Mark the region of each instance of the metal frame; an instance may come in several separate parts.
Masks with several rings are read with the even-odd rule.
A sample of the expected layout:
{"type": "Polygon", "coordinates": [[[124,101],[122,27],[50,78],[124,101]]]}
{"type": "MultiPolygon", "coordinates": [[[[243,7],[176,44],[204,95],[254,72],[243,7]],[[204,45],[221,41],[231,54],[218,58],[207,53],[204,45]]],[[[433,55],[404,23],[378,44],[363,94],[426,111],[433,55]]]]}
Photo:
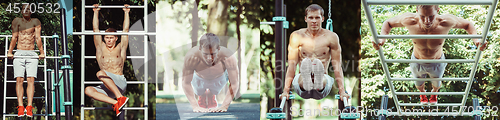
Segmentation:
{"type": "MultiPolygon", "coordinates": [[[[418,0],[412,1],[390,0],[362,0],[362,2],[370,27],[375,42],[378,43],[380,38],[399,38],[403,39],[418,38],[438,38],[442,39],[447,38],[481,38],[481,44],[485,43],[486,39],[495,10],[498,0],[476,0],[472,1],[468,0],[418,0]],[[379,35],[377,31],[369,5],[420,5],[418,4],[429,5],[444,5],[442,4],[451,5],[490,5],[488,14],[487,15],[487,19],[482,31],[483,31],[483,35],[379,35]]],[[[474,76],[477,69],[478,62],[481,55],[481,52],[478,48],[474,60],[456,59],[441,60],[437,61],[429,60],[398,60],[386,59],[383,53],[383,48],[380,48],[378,51],[379,56],[382,63],[383,69],[388,81],[391,92],[392,90],[393,99],[398,111],[396,112],[389,112],[388,115],[403,115],[402,111],[400,110],[400,106],[464,106],[471,87],[474,76]],[[428,92],[424,93],[418,92],[396,92],[393,85],[392,81],[405,81],[414,80],[416,79],[404,78],[391,78],[390,73],[387,66],[387,62],[421,63],[441,63],[445,62],[450,63],[474,63],[473,67],[468,78],[446,78],[420,79],[423,80],[432,80],[451,81],[449,80],[458,81],[467,81],[466,91],[462,92],[428,92]],[[439,103],[435,105],[422,105],[414,103],[399,103],[397,95],[422,95],[420,94],[429,95],[451,95],[464,95],[461,103],[439,103]]],[[[471,113],[467,112],[463,112],[463,109],[460,109],[455,115],[461,116],[470,115],[471,113]]],[[[449,113],[439,113],[436,115],[452,115],[449,113]]],[[[428,116],[435,115],[437,114],[421,114],[424,116],[428,116]]]]}
{"type": "MultiPolygon", "coordinates": [[[[144,81],[127,81],[127,84],[144,84],[144,107],[124,107],[123,110],[144,110],[145,120],[148,120],[148,63],[147,65],[148,59],[148,35],[156,35],[156,32],[148,32],[148,1],[144,0],[144,6],[139,6],[133,5],[128,8],[144,8],[144,31],[130,31],[127,33],[111,33],[101,32],[85,31],[85,17],[81,17],[81,32],[73,32],[73,35],[81,35],[82,48],[81,53],[81,75],[82,73],[81,80],[81,88],[84,88],[86,84],[100,84],[103,82],[85,82],[85,59],[95,59],[95,56],[85,56],[85,35],[144,35],[144,56],[127,56],[127,58],[137,58],[144,59],[144,81]]],[[[85,110],[96,110],[111,109],[108,107],[85,107],[85,100],[84,102],[85,95],[83,90],[81,90],[81,109],[81,116],[81,120],[84,120],[85,116],[85,110]]],[[[81,16],[85,15],[85,9],[90,9],[95,7],[93,6],[86,6],[84,0],[82,0],[81,5],[82,10],[81,11],[81,16]]],[[[99,8],[125,8],[121,5],[109,5],[107,6],[99,6],[99,8]]]]}
{"type": "MultiPolygon", "coordinates": [[[[17,117],[17,114],[6,114],[6,109],[7,99],[17,99],[17,95],[16,97],[8,97],[6,96],[7,88],[7,83],[16,83],[16,81],[7,81],[7,74],[4,75],[4,86],[3,99],[4,97],[3,106],[3,113],[4,111],[2,119],[4,119],[5,120],[7,116],[12,117],[17,117]]],[[[5,39],[5,55],[0,58],[4,58],[4,69],[5,73],[7,73],[7,67],[12,66],[14,65],[7,65],[8,58],[6,57],[5,57],[8,53],[8,46],[11,45],[7,43],[9,43],[9,37],[12,37],[12,35],[0,35],[0,37],[4,37],[5,39]]],[[[42,83],[44,84],[45,94],[44,96],[47,96],[48,92],[47,87],[47,72],[45,71],[43,71],[44,73],[43,81],[36,81],[33,83],[42,83]]],[[[38,65],[37,68],[38,70],[38,67],[42,67],[45,69],[43,70],[47,70],[47,60],[45,59],[57,59],[61,58],[59,57],[48,56],[43,59],[44,60],[44,64],[42,65],[38,65]]],[[[46,110],[45,114],[34,114],[34,116],[45,116],[45,120],[46,118],[47,120],[49,115],[47,111],[48,109],[48,104],[49,103],[45,102],[45,110],[46,110]]],[[[44,47],[45,53],[44,53],[46,56],[46,50],[47,50],[45,45],[46,45],[47,38],[52,38],[52,36],[41,36],[41,37],[43,40],[44,47]]],[[[45,99],[45,101],[49,101],[47,97],[35,97],[34,95],[33,99],[45,99]]],[[[27,97],[23,97],[23,99],[27,99],[27,97]]],[[[27,81],[25,81],[22,83],[27,83],[27,81]]],[[[39,50],[36,50],[36,52],[39,52],[39,50]]],[[[22,57],[20,58],[24,58],[26,57],[22,57]]],[[[37,57],[36,57],[34,58],[39,58],[37,57]]]]}

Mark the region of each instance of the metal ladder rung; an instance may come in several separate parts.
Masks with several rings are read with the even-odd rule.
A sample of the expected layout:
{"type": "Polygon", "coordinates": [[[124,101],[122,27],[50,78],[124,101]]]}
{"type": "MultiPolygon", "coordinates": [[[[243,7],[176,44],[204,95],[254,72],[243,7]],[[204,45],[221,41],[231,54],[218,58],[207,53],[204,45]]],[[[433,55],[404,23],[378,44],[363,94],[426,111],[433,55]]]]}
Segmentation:
{"type": "MultiPolygon", "coordinates": [[[[46,67],[43,65],[38,65],[38,67],[46,67]]],[[[14,65],[7,65],[5,66],[11,67],[14,65]]]]}
{"type": "Polygon", "coordinates": [[[395,95],[465,95],[465,92],[395,92],[395,95]]]}
{"type": "Polygon", "coordinates": [[[476,61],[472,59],[443,59],[445,60],[437,59],[386,59],[385,61],[388,63],[473,63],[476,61]]]}
{"type": "MultiPolygon", "coordinates": [[[[84,84],[103,84],[103,82],[101,81],[87,81],[89,82],[85,81],[84,84]]],[[[144,81],[127,81],[127,84],[143,84],[146,82],[144,81]]]]}
{"type": "Polygon", "coordinates": [[[492,5],[492,0],[413,0],[415,1],[409,0],[368,0],[367,3],[369,5],[492,5]]]}
{"type": "Polygon", "coordinates": [[[390,78],[391,80],[396,81],[467,81],[470,79],[468,78],[390,78]]]}
{"type": "MultiPolygon", "coordinates": [[[[110,107],[83,107],[85,111],[86,110],[111,110],[114,108],[110,107]]],[[[123,107],[124,110],[143,110],[148,109],[148,107],[123,107]]]]}
{"type": "MultiPolygon", "coordinates": [[[[9,83],[15,83],[18,81],[11,80],[9,80],[5,82],[9,83]]],[[[34,83],[45,83],[45,81],[34,81],[34,83]]],[[[23,80],[23,83],[27,83],[26,79],[24,82],[23,80]]]]}
{"type": "MultiPolygon", "coordinates": [[[[6,113],[2,114],[5,116],[16,117],[19,115],[15,114],[4,114],[6,113]]],[[[48,114],[33,114],[33,116],[45,116],[48,114]]],[[[28,117],[26,116],[25,116],[23,117],[28,117]]]]}
{"type": "Polygon", "coordinates": [[[420,103],[399,103],[401,107],[402,106],[462,106],[462,104],[460,103],[438,103],[433,105],[427,104],[429,105],[424,105],[420,103]]]}
{"type": "MultiPolygon", "coordinates": [[[[33,99],[45,99],[45,97],[33,97],[33,99]]],[[[17,99],[17,97],[7,97],[4,99],[17,99]]],[[[27,99],[27,97],[23,97],[23,99],[27,99]]]]}

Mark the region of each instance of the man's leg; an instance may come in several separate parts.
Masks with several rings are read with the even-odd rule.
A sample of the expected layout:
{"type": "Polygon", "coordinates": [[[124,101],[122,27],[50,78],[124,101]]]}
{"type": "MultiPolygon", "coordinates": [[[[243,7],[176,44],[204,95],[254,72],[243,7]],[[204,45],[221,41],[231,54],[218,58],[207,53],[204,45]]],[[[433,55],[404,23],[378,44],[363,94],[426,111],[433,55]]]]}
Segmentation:
{"type": "Polygon", "coordinates": [[[26,91],[27,93],[27,97],[28,101],[27,99],[28,103],[27,106],[31,106],[32,104],[34,93],[34,79],[36,78],[32,77],[27,77],[27,83],[28,83],[26,91]]]}
{"type": "Polygon", "coordinates": [[[300,88],[306,89],[304,90],[309,91],[313,89],[314,87],[313,85],[311,76],[312,72],[312,61],[310,59],[306,58],[305,57],[302,61],[299,70],[300,68],[300,77],[303,79],[301,85],[302,83],[302,87],[300,88]]]}
{"type": "Polygon", "coordinates": [[[96,75],[98,79],[102,81],[105,86],[112,92],[113,92],[117,99],[118,98],[123,97],[123,96],[118,88],[115,84],[113,80],[108,76],[107,75],[104,71],[100,70],[102,71],[98,71],[96,75]]]}
{"type": "Polygon", "coordinates": [[[115,104],[118,102],[115,99],[111,98],[108,96],[102,93],[97,91],[94,87],[90,86],[89,86],[85,88],[85,94],[90,97],[96,100],[107,103],[111,104],[115,104]]]}
{"type": "Polygon", "coordinates": [[[314,74],[314,78],[313,82],[314,81],[313,85],[314,89],[320,91],[324,89],[324,80],[325,82],[324,77],[325,71],[324,67],[322,63],[319,59],[314,59],[314,61],[312,63],[312,71],[314,74]]]}
{"type": "Polygon", "coordinates": [[[16,91],[18,103],[18,106],[23,106],[23,98],[24,90],[23,86],[24,78],[22,77],[17,77],[16,80],[16,91]]]}

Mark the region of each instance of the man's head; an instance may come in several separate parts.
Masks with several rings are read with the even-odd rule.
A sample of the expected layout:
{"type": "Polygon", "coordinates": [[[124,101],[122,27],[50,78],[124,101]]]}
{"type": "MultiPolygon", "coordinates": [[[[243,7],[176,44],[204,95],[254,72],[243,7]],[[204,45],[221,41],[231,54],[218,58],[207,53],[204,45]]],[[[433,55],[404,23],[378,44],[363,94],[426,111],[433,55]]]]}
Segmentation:
{"type": "Polygon", "coordinates": [[[21,9],[21,13],[24,18],[30,18],[31,16],[31,6],[30,8],[28,4],[23,4],[22,8],[21,9]]]}
{"type": "Polygon", "coordinates": [[[422,27],[424,29],[428,29],[432,26],[437,15],[438,15],[439,7],[438,5],[417,5],[417,13],[419,16],[419,23],[422,27]]]}
{"type": "MultiPolygon", "coordinates": [[[[118,36],[116,35],[104,35],[104,41],[106,44],[106,46],[110,48],[114,46],[115,45],[117,40],[118,40],[118,36]]],[[[116,32],[117,30],[113,28],[109,28],[104,32],[116,32]]]]}
{"type": "Polygon", "coordinates": [[[305,11],[305,20],[307,24],[307,28],[313,30],[317,30],[321,29],[321,25],[324,20],[323,13],[324,15],[324,11],[322,7],[316,4],[312,4],[308,6],[305,11]]]}
{"type": "Polygon", "coordinates": [[[211,33],[205,33],[200,39],[200,46],[199,48],[201,52],[203,57],[202,57],[205,62],[207,65],[211,65],[213,66],[218,55],[218,53],[220,49],[220,41],[218,37],[215,34],[211,33]]]}

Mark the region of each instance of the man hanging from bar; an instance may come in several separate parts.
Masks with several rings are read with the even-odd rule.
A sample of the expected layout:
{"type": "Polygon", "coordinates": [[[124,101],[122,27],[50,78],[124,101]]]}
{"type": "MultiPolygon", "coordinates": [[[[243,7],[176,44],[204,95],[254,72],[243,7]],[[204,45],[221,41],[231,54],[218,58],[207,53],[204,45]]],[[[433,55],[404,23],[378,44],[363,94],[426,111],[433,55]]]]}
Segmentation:
{"type": "Polygon", "coordinates": [[[219,38],[214,33],[205,33],[200,39],[200,44],[190,49],[186,55],[184,61],[182,87],[194,112],[227,112],[228,108],[239,88],[239,74],[237,61],[234,52],[225,47],[221,46],[219,38]],[[215,95],[218,95],[222,89],[227,87],[228,80],[229,82],[229,89],[221,106],[218,106],[215,95]],[[195,94],[199,97],[196,103],[195,94]]]}
{"type": "Polygon", "coordinates": [[[343,71],[341,65],[341,48],[337,34],[321,27],[322,23],[324,20],[324,11],[320,5],[312,4],[307,7],[305,11],[305,21],[307,24],[307,28],[303,28],[295,31],[291,34],[288,49],[288,67],[285,79],[285,84],[281,99],[283,95],[289,100],[289,91],[292,84],[296,93],[303,98],[307,99],[311,98],[320,100],[319,99],[326,97],[330,92],[336,80],[341,98],[345,97],[349,98],[344,88],[344,82],[343,71]],[[329,62],[332,62],[334,70],[335,79],[328,75],[329,62]],[[299,74],[295,73],[298,64],[300,65],[299,74]]]}
{"type": "MultiPolygon", "coordinates": [[[[122,95],[125,91],[127,86],[127,81],[123,74],[124,63],[126,59],[126,53],[128,45],[128,35],[121,35],[121,42],[117,43],[118,35],[104,35],[104,41],[101,35],[94,35],[94,42],[96,50],[96,59],[101,70],[96,73],[97,78],[104,83],[96,87],[89,86],[85,88],[85,94],[93,99],[111,104],[113,104],[113,110],[115,110],[118,117],[121,113],[121,110],[126,104],[129,98],[125,97],[122,95]],[[117,100],[113,99],[117,97],[117,100]]],[[[125,33],[129,31],[130,22],[129,15],[130,9],[128,4],[125,4],[123,9],[124,13],[123,30],[121,30],[125,33]]],[[[94,4],[95,8],[93,8],[94,13],[93,22],[93,32],[99,32],[99,26],[98,15],[100,9],[97,4],[94,4]]],[[[117,29],[109,28],[105,32],[116,32],[117,29]]]]}
{"type": "MultiPolygon", "coordinates": [[[[9,48],[7,57],[10,59],[20,56],[31,56],[36,57],[37,55],[39,59],[44,59],[45,57],[43,48],[43,44],[41,40],[41,22],[36,18],[31,18],[31,9],[26,3],[21,8],[22,18],[15,18],[12,23],[12,39],[9,48]],[[38,56],[35,50],[35,41],[40,53],[38,56]],[[17,47],[17,51],[13,54],[12,54],[14,47],[17,47]]],[[[25,109],[23,105],[23,98],[24,90],[23,86],[25,71],[28,85],[26,90],[28,103],[26,109],[26,115],[29,117],[33,117],[32,109],[33,110],[32,104],[34,92],[34,81],[37,76],[38,64],[38,60],[31,58],[16,58],[13,60],[14,74],[14,78],[16,78],[16,91],[18,103],[18,117],[21,117],[25,115],[24,113],[25,109]]]]}
{"type": "MultiPolygon", "coordinates": [[[[406,27],[411,35],[447,34],[452,28],[465,29],[469,34],[476,35],[476,30],[473,23],[469,21],[450,14],[440,15],[438,14],[439,10],[439,5],[417,5],[416,13],[405,13],[386,20],[383,24],[381,30],[381,35],[386,35],[395,27],[406,27]]],[[[436,60],[445,59],[443,51],[444,39],[412,39],[414,48],[411,59],[432,59],[436,60]]],[[[442,78],[447,63],[410,63],[410,67],[413,77],[418,78],[426,78],[427,76],[431,78],[442,78]]],[[[429,100],[426,95],[420,95],[421,101],[420,99],[421,104],[437,104],[437,95],[431,95],[429,100]]],[[[415,81],[415,85],[420,92],[426,92],[424,81],[415,81]]],[[[439,92],[441,81],[432,81],[432,88],[431,92],[439,92]]],[[[387,41],[382,38],[378,45],[372,41],[374,48],[377,50],[387,41]]],[[[481,44],[479,39],[473,39],[474,44],[478,46],[481,44]]],[[[481,52],[487,47],[487,42],[480,47],[481,52]]]]}

